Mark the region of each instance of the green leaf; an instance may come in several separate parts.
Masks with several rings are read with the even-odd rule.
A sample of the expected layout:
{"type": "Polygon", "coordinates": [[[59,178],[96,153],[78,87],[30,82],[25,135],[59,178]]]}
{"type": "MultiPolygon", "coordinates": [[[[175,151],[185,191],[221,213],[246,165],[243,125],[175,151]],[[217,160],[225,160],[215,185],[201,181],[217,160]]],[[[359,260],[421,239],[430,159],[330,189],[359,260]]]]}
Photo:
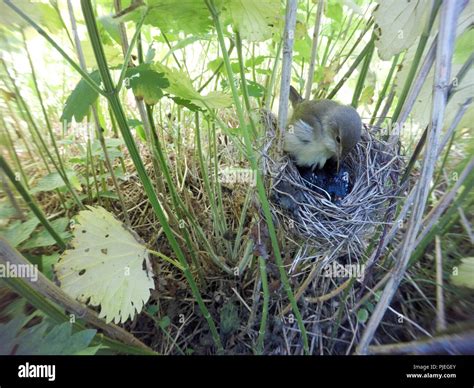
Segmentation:
{"type": "Polygon", "coordinates": [[[136,128],[137,126],[141,126],[143,125],[141,121],[137,119],[128,119],[127,122],[129,126],[129,127],[133,128],[136,128]]]}
{"type": "Polygon", "coordinates": [[[227,18],[233,26],[234,30],[239,32],[242,38],[251,41],[262,41],[270,38],[272,34],[272,30],[271,26],[278,22],[280,9],[280,0],[261,0],[257,1],[251,0],[221,0],[217,2],[217,7],[221,10],[224,19],[227,18]]]}
{"type": "Polygon", "coordinates": [[[149,24],[158,27],[165,32],[175,32],[182,31],[189,34],[198,35],[206,32],[212,27],[212,21],[204,1],[188,0],[148,0],[148,4],[151,8],[145,20],[145,24],[149,24]]]}
{"type": "Polygon", "coordinates": [[[474,257],[466,257],[461,260],[461,264],[457,269],[457,271],[453,271],[453,273],[450,278],[452,283],[457,286],[462,287],[466,287],[474,289],[474,257]]]}
{"type": "MultiPolygon", "coordinates": [[[[6,220],[10,217],[11,217],[16,214],[15,208],[9,203],[8,202],[4,202],[0,204],[0,220],[8,221],[6,220]]],[[[0,224],[1,226],[1,222],[0,224]]]]}
{"type": "Polygon", "coordinates": [[[60,256],[59,253],[54,253],[50,255],[44,255],[41,257],[42,271],[41,271],[48,279],[53,280],[54,276],[53,266],[58,262],[60,256]]]}
{"type": "Polygon", "coordinates": [[[366,87],[365,87],[362,92],[360,97],[359,102],[360,105],[364,104],[369,105],[373,103],[373,99],[375,91],[375,90],[374,86],[370,85],[366,87]]]}
{"type": "MultiPolygon", "coordinates": [[[[27,242],[22,245],[21,249],[28,249],[40,247],[52,246],[57,244],[56,240],[55,240],[43,226],[40,231],[32,235],[32,236],[27,242]]],[[[60,236],[64,240],[68,240],[71,236],[71,234],[65,230],[69,223],[69,219],[65,217],[51,221],[51,225],[53,228],[60,236]]]]}
{"type": "Polygon", "coordinates": [[[171,69],[159,63],[155,63],[154,66],[158,72],[164,73],[169,82],[169,86],[165,89],[170,93],[183,100],[187,100],[191,103],[203,109],[207,109],[208,106],[211,109],[217,109],[226,107],[231,105],[232,101],[231,97],[223,93],[215,91],[204,96],[198,93],[193,87],[191,81],[185,73],[175,69],[171,69]]]}
{"type": "Polygon", "coordinates": [[[459,64],[463,64],[469,57],[474,51],[474,29],[469,29],[460,35],[457,40],[454,53],[453,62],[459,64]]]}
{"type": "MultiPolygon", "coordinates": [[[[428,125],[431,117],[434,77],[434,66],[429,73],[421,89],[410,113],[414,125],[421,127],[428,125]]],[[[454,84],[453,93],[446,106],[444,124],[446,126],[450,125],[454,119],[461,105],[465,103],[468,98],[472,97],[472,90],[474,90],[474,67],[471,66],[462,80],[454,84]]],[[[404,64],[402,70],[397,73],[395,91],[397,95],[399,95],[407,77],[416,49],[416,45],[410,48],[405,55],[404,64]]],[[[470,128],[474,119],[474,106],[472,103],[467,109],[464,115],[458,125],[458,128],[470,128]]],[[[458,73],[463,64],[453,62],[451,73],[453,78],[458,73]]]]}
{"type": "Polygon", "coordinates": [[[72,355],[79,354],[87,349],[92,340],[96,334],[96,330],[87,329],[72,334],[72,325],[68,322],[58,325],[52,326],[46,319],[31,327],[25,327],[27,322],[31,322],[32,316],[27,317],[23,314],[5,324],[0,324],[0,354],[5,355],[72,355]]]}
{"type": "Polygon", "coordinates": [[[146,308],[146,312],[151,315],[153,316],[159,311],[159,307],[156,305],[150,305],[146,308]]]}
{"type": "Polygon", "coordinates": [[[251,98],[252,97],[260,98],[264,96],[265,88],[261,85],[253,81],[249,80],[247,80],[247,88],[248,94],[251,98]]]}
{"type": "Polygon", "coordinates": [[[412,46],[421,34],[428,16],[430,9],[423,0],[387,0],[380,1],[377,8],[374,12],[375,26],[374,31],[376,39],[375,43],[378,50],[379,56],[382,60],[389,60],[395,55],[412,46]]]}
{"type": "MultiPolygon", "coordinates": [[[[57,32],[63,28],[62,24],[58,14],[54,8],[49,4],[40,2],[25,0],[15,0],[14,4],[24,12],[38,24],[47,29],[53,33],[57,32]]],[[[0,25],[10,28],[16,25],[23,29],[29,27],[29,23],[20,16],[2,1],[0,4],[0,25]]]]}
{"type": "Polygon", "coordinates": [[[264,56],[260,55],[260,56],[251,57],[245,61],[245,67],[247,68],[252,67],[256,67],[262,64],[267,58],[268,57],[264,56]]]}
{"type": "MultiPolygon", "coordinates": [[[[173,46],[164,57],[161,61],[161,62],[165,62],[169,55],[170,55],[174,52],[183,48],[193,43],[202,39],[201,37],[197,36],[189,36],[189,37],[179,40],[178,43],[173,46]]],[[[152,57],[151,60],[147,61],[148,63],[152,61],[152,57]]]]}
{"type": "Polygon", "coordinates": [[[92,306],[100,306],[99,318],[105,318],[107,323],[113,321],[117,323],[124,322],[129,318],[133,318],[140,311],[150,296],[150,289],[154,289],[154,282],[149,271],[150,266],[147,248],[138,241],[135,234],[114,218],[112,214],[100,207],[95,208],[88,206],[88,210],[79,212],[72,242],[73,249],[66,250],[55,267],[57,276],[63,290],[72,297],[84,303],[88,302],[92,306]],[[142,269],[145,261],[146,269],[142,269]]]}
{"type": "MultiPolygon", "coordinates": [[[[65,105],[61,118],[61,121],[71,122],[74,116],[75,121],[79,123],[85,118],[89,111],[90,107],[94,104],[98,97],[98,93],[87,84],[87,82],[81,79],[73,91],[67,99],[65,105]]],[[[92,79],[97,83],[101,81],[100,73],[96,70],[89,74],[92,79]]]]}
{"type": "MultiPolygon", "coordinates": [[[[121,39],[120,35],[119,24],[116,19],[115,19],[110,15],[106,15],[99,18],[98,19],[99,23],[98,25],[102,28],[99,28],[99,30],[104,30],[113,41],[119,45],[121,45],[121,39]]],[[[102,37],[105,35],[100,31],[102,37]]]]}
{"type": "MultiPolygon", "coordinates": [[[[31,193],[36,193],[44,191],[50,191],[64,187],[66,186],[61,176],[58,172],[52,172],[39,180],[36,185],[31,189],[31,193]]],[[[80,190],[81,188],[78,178],[73,170],[66,170],[66,174],[73,187],[77,190],[80,190]]]]}
{"type": "Polygon", "coordinates": [[[18,221],[13,222],[6,231],[2,233],[4,238],[14,247],[16,247],[29,238],[29,237],[35,229],[39,223],[39,220],[35,217],[34,217],[24,222],[18,221]]]}
{"type": "Polygon", "coordinates": [[[126,84],[127,88],[132,88],[133,92],[137,98],[144,100],[146,104],[153,105],[157,103],[163,96],[163,92],[162,89],[169,86],[168,80],[160,73],[154,70],[150,64],[145,63],[135,67],[131,68],[127,70],[127,82],[126,84]]]}
{"type": "Polygon", "coordinates": [[[339,23],[339,25],[342,21],[343,15],[343,9],[342,5],[341,0],[329,0],[324,10],[324,12],[325,16],[339,23]]]}
{"type": "Polygon", "coordinates": [[[114,192],[108,191],[99,191],[98,195],[101,197],[106,198],[114,199],[118,200],[119,198],[118,194],[114,192]]]}
{"type": "Polygon", "coordinates": [[[170,320],[169,316],[165,316],[160,320],[159,325],[161,329],[166,329],[171,323],[171,318],[170,320]]]}
{"type": "Polygon", "coordinates": [[[368,301],[365,305],[368,311],[368,312],[372,313],[375,307],[373,303],[369,302],[368,301]]]}
{"type": "Polygon", "coordinates": [[[201,111],[203,110],[198,106],[195,104],[194,104],[189,100],[178,97],[175,97],[171,96],[171,99],[177,103],[177,104],[185,107],[194,112],[201,111]]]}
{"type": "Polygon", "coordinates": [[[228,335],[233,333],[239,328],[240,324],[240,320],[237,307],[231,302],[229,300],[222,308],[220,312],[220,327],[222,335],[228,335]]]}
{"type": "Polygon", "coordinates": [[[357,318],[360,323],[365,323],[368,319],[369,315],[368,311],[364,308],[362,308],[357,311],[357,318]]]}

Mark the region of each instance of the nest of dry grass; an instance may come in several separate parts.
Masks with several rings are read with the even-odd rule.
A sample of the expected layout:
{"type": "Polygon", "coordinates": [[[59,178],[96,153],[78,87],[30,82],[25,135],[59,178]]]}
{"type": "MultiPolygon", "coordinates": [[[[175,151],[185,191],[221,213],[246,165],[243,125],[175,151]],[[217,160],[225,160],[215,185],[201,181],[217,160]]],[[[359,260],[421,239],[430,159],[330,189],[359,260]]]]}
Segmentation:
{"type": "MultiPolygon", "coordinates": [[[[349,175],[351,189],[347,196],[336,202],[331,201],[330,195],[323,190],[317,192],[307,186],[294,163],[289,156],[281,153],[281,147],[274,133],[274,118],[269,117],[267,112],[264,122],[268,130],[268,136],[262,159],[262,166],[267,179],[267,188],[274,220],[287,233],[304,240],[307,246],[315,247],[321,255],[335,258],[345,255],[360,255],[365,249],[367,241],[372,238],[377,227],[390,222],[385,216],[396,206],[399,193],[398,181],[404,165],[398,146],[384,140],[380,128],[364,126],[361,140],[347,157],[344,163],[349,175]],[[281,204],[286,198],[292,205],[290,210],[281,204]]],[[[298,261],[306,259],[299,256],[298,261]]]]}

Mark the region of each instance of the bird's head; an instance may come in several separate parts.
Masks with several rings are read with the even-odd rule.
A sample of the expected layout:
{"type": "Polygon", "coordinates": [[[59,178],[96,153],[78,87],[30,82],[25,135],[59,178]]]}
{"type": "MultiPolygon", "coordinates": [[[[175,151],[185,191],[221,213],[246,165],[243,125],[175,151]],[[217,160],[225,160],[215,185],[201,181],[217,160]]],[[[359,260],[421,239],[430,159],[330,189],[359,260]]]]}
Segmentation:
{"type": "Polygon", "coordinates": [[[334,101],[325,99],[319,100],[304,100],[294,87],[290,87],[290,98],[293,108],[293,114],[290,122],[293,126],[294,135],[288,137],[284,149],[305,165],[318,165],[322,167],[328,158],[332,157],[336,159],[338,171],[340,162],[354,147],[360,139],[362,123],[359,115],[353,107],[342,105],[334,101]]]}
{"type": "Polygon", "coordinates": [[[341,160],[353,149],[360,139],[361,135],[362,122],[358,113],[353,107],[340,105],[332,111],[328,120],[329,130],[336,146],[336,157],[338,168],[341,160]]]}

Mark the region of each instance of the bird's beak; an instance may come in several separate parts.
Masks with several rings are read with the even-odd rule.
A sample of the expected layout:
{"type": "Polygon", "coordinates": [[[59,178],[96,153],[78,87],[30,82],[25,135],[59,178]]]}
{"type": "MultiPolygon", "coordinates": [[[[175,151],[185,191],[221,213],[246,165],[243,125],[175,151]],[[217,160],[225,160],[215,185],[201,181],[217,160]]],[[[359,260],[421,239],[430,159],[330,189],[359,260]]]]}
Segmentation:
{"type": "Polygon", "coordinates": [[[339,146],[337,149],[336,157],[337,167],[337,173],[339,173],[340,164],[342,157],[342,148],[339,146]]]}

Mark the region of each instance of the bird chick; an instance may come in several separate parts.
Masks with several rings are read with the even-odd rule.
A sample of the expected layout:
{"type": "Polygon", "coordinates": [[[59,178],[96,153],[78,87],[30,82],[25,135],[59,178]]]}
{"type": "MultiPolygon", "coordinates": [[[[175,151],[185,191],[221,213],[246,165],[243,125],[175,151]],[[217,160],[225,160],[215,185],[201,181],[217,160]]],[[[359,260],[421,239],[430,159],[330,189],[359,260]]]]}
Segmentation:
{"type": "Polygon", "coordinates": [[[293,113],[284,140],[284,150],[292,156],[299,167],[323,168],[328,159],[336,158],[338,171],[340,161],[351,151],[360,139],[362,124],[359,114],[353,107],[342,105],[334,101],[325,99],[319,100],[304,100],[294,88],[290,86],[290,98],[293,108],[293,113]]]}

